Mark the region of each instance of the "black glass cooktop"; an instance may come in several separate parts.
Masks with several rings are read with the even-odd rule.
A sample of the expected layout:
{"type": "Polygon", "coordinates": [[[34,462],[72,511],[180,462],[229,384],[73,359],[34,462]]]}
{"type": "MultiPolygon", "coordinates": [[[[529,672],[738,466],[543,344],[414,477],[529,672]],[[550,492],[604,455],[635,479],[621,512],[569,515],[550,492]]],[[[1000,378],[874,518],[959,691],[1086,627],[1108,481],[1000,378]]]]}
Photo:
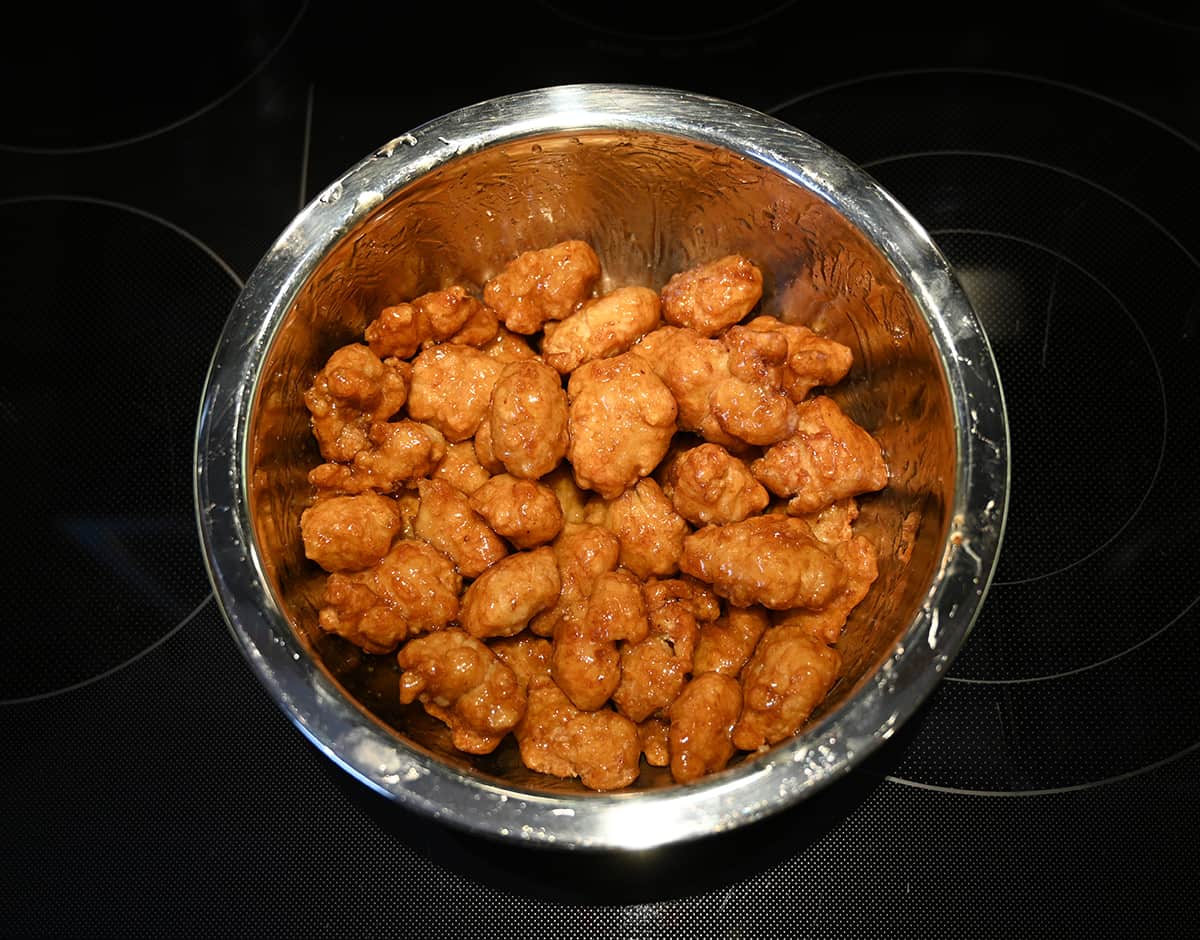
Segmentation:
{"type": "Polygon", "coordinates": [[[975,10],[899,7],[884,14],[787,2],[737,4],[708,14],[688,5],[542,3],[463,13],[431,5],[217,3],[174,20],[143,12],[34,10],[1,67],[7,101],[0,135],[0,301],[10,351],[0,377],[5,492],[4,647],[0,662],[0,816],[0,934],[7,936],[549,936],[576,937],[1077,936],[1184,935],[1195,919],[1200,831],[1200,503],[1194,487],[1200,472],[1200,76],[1200,15],[1166,5],[1110,2],[1058,24],[1031,5],[975,10]],[[230,306],[253,266],[298,208],[372,148],[441,113],[502,93],[579,80],[657,84],[720,96],[775,114],[859,162],[910,210],[949,257],[990,335],[1005,388],[1011,429],[1012,497],[1006,540],[988,602],[954,667],[919,714],[851,776],[769,822],[693,845],[627,857],[523,849],[448,830],[382,801],[307,742],[257,684],[224,624],[203,569],[192,508],[192,438],[206,367],[230,306]]]}

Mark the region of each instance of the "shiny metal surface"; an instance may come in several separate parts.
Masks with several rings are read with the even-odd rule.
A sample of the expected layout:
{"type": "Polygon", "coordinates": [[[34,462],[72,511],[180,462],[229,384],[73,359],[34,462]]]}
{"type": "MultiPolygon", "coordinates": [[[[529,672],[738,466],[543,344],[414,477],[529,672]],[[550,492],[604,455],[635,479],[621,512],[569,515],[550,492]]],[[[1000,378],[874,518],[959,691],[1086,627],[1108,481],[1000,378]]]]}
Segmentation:
{"type": "Polygon", "coordinates": [[[985,335],[946,261],[914,218],[860,169],[797,129],[736,104],[678,91],[645,87],[580,85],[530,91],[466,107],[398,137],[356,165],[298,214],[256,268],[234,306],[213,357],[197,423],[195,493],[198,525],[211,580],[230,629],[256,674],[292,721],[327,755],[364,783],[410,808],[486,836],[581,848],[637,848],[673,843],[728,829],[779,811],[838,778],[890,736],[930,693],[958,652],[986,595],[1002,541],[1009,480],[1007,425],[999,376],[985,335]],[[856,366],[834,397],[883,443],[892,476],[887,490],[864,500],[857,528],[881,545],[880,579],[852,617],[840,644],[846,673],[809,725],[795,738],[687,787],[648,772],[635,791],[605,795],[525,771],[509,749],[482,759],[452,753],[438,724],[396,704],[394,671],[316,629],[314,599],[320,572],[303,558],[297,518],[311,496],[305,474],[318,459],[300,394],[332,349],[357,337],[382,305],[455,282],[479,286],[517,252],[570,237],[590,240],[603,262],[607,284],[661,284],[669,274],[722,252],[743,251],[766,271],[763,312],[804,320],[853,348],[856,366]]]}

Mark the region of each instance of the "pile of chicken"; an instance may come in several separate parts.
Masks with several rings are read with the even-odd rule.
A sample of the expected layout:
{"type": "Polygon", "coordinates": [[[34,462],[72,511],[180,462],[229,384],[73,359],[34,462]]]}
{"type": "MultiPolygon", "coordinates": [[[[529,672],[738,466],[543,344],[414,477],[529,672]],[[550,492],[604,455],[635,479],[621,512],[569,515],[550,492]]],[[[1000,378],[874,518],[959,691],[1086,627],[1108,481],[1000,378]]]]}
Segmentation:
{"type": "Polygon", "coordinates": [[[600,293],[601,263],[588,243],[573,240],[522,253],[485,284],[480,295],[456,285],[381,309],[359,341],[335,350],[304,395],[323,462],[309,472],[314,497],[299,523],[306,555],[327,572],[318,624],[373,654],[396,654],[401,672],[398,695],[445,723],[458,750],[487,755],[512,734],[526,767],[606,791],[631,785],[645,760],[684,784],[725,767],[736,754],[770,746],[799,730],[839,676],[838,640],[847,617],[877,578],[877,549],[853,529],[859,495],[884,488],[888,472],[879,444],[825,394],[851,367],[851,350],[807,328],[758,313],[763,274],[749,259],[733,254],[676,274],[658,290],[630,285],[600,293]]]}

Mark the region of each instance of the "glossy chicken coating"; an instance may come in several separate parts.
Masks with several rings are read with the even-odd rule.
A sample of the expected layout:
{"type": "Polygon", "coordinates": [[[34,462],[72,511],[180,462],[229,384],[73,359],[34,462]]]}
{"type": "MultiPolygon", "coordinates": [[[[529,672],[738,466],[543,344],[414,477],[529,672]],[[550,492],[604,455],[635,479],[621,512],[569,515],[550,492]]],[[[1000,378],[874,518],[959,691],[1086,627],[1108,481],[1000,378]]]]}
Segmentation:
{"type": "Polygon", "coordinates": [[[737,676],[753,654],[761,637],[771,623],[766,609],[758,606],[740,607],[730,605],[724,614],[715,620],[701,624],[693,662],[693,673],[716,672],[732,676],[737,676]]]}
{"type": "Polygon", "coordinates": [[[845,568],[812,534],[807,524],[798,519],[772,513],[723,526],[705,526],[685,538],[680,567],[683,572],[712,585],[714,591],[737,606],[747,607],[757,603],[774,611],[799,607],[820,608],[828,604],[842,587],[845,579],[845,568]]]}
{"type": "Polygon", "coordinates": [[[808,327],[798,324],[787,324],[773,316],[758,316],[746,323],[746,328],[750,330],[780,333],[786,341],[787,355],[782,377],[784,390],[791,400],[797,402],[804,400],[813,388],[837,385],[847,375],[853,363],[853,354],[849,347],[820,335],[808,327]]]}
{"type": "Polygon", "coordinates": [[[491,426],[488,416],[490,409],[490,402],[472,440],[476,459],[486,472],[493,475],[506,472],[504,465],[496,456],[493,449],[491,437],[491,426]]]}
{"type": "Polygon", "coordinates": [[[825,698],[838,676],[842,659],[835,649],[800,628],[775,625],[764,634],[754,655],[743,671],[741,679],[743,705],[742,712],[731,734],[734,746],[743,750],[755,750],[765,745],[772,745],[790,736],[802,727],[818,704],[825,698]]]}
{"type": "Polygon", "coordinates": [[[506,364],[493,388],[489,416],[490,443],[493,456],[502,463],[510,475],[535,481],[553,470],[565,456],[568,444],[568,401],[559,374],[543,362],[535,359],[506,364]]]}
{"type": "Polygon", "coordinates": [[[719,445],[707,442],[683,451],[667,462],[662,487],[675,509],[683,518],[697,525],[713,524],[722,525],[743,520],[764,510],[770,501],[769,493],[753,476],[746,462],[719,445]]]}
{"type": "Polygon", "coordinates": [[[541,349],[542,360],[561,374],[567,375],[586,362],[619,354],[628,350],[638,338],[656,328],[660,322],[660,301],[656,291],[646,287],[628,286],[617,288],[601,297],[585,302],[578,311],[563,320],[546,324],[541,349]]]}
{"type": "Polygon", "coordinates": [[[418,482],[419,506],[414,525],[415,534],[451,558],[462,577],[477,578],[492,564],[508,554],[508,547],[472,507],[467,496],[441,480],[425,479],[418,482]]]}
{"type": "Polygon", "coordinates": [[[347,461],[368,444],[368,431],[373,423],[387,421],[403,407],[408,397],[411,368],[409,364],[397,359],[382,360],[365,345],[354,342],[333,352],[302,397],[310,414],[312,430],[323,458],[330,461],[347,461]]]}
{"type": "Polygon", "coordinates": [[[666,718],[651,717],[637,725],[639,737],[644,758],[649,765],[655,767],[667,767],[670,763],[669,722],[666,718]]]}
{"type": "Polygon", "coordinates": [[[548,321],[562,320],[569,316],[589,297],[601,274],[600,262],[591,246],[580,240],[568,240],[543,249],[526,251],[513,260],[484,286],[484,301],[495,310],[504,326],[514,333],[529,335],[540,331],[548,321]]]}
{"type": "Polygon", "coordinates": [[[431,476],[449,484],[469,496],[491,479],[491,474],[479,463],[472,440],[446,444],[444,455],[431,472],[431,476]]]}
{"type": "Polygon", "coordinates": [[[782,362],[787,345],[769,334],[744,331],[732,350],[727,337],[709,338],[692,329],[666,326],[649,333],[632,349],[649,363],[677,401],[678,427],[735,451],[744,451],[750,446],[764,446],[787,437],[796,429],[797,421],[791,401],[784,392],[782,362]],[[771,363],[768,353],[780,361],[771,363]]]}
{"type": "Polygon", "coordinates": [[[418,700],[427,712],[445,723],[451,730],[453,745],[466,753],[489,754],[523,718],[526,710],[526,699],[513,670],[502,662],[487,645],[458,628],[449,627],[408,641],[396,656],[401,669],[400,700],[404,705],[418,700]]]}
{"type": "Polygon", "coordinates": [[[495,313],[461,286],[453,286],[447,289],[424,294],[408,302],[385,307],[374,321],[365,328],[364,336],[372,351],[381,358],[392,357],[409,360],[425,345],[445,341],[481,346],[496,337],[499,326],[495,313]]]}
{"type": "Polygon", "coordinates": [[[471,346],[439,344],[424,349],[412,362],[412,376],[407,405],[408,417],[433,425],[451,442],[463,441],[474,435],[488,411],[493,388],[505,364],[471,346]]]}
{"type": "Polygon", "coordinates": [[[501,326],[493,339],[479,347],[489,357],[505,363],[537,358],[538,354],[529,344],[525,338],[501,326]]]}
{"type": "Polygon", "coordinates": [[[395,500],[372,492],[359,495],[337,496],[320,499],[301,513],[300,524],[306,557],[330,572],[363,570],[379,562],[386,554],[400,529],[401,522],[399,506],[395,500]]]}
{"type": "Polygon", "coordinates": [[[560,577],[553,549],[543,547],[511,554],[494,563],[467,587],[461,599],[459,618],[462,627],[471,635],[480,639],[512,636],[521,632],[535,615],[556,603],[561,589],[560,577]]]}
{"type": "Polygon", "coordinates": [[[641,744],[636,723],[607,708],[591,711],[579,710],[552,679],[547,676],[530,679],[525,717],[513,731],[523,762],[532,770],[564,778],[579,777],[584,786],[599,791],[615,790],[633,784],[640,771],[641,744]]]}
{"type": "Polygon", "coordinates": [[[639,642],[626,642],[621,647],[621,680],[611,699],[619,711],[637,723],[662,714],[683,688],[692,669],[700,622],[714,619],[719,613],[719,604],[715,596],[704,586],[688,579],[651,579],[643,587],[649,624],[648,635],[639,642]]]}
{"type": "Polygon", "coordinates": [[[534,680],[549,680],[552,649],[551,641],[524,631],[512,636],[494,638],[488,641],[489,646],[499,659],[512,669],[522,690],[526,691],[534,680]]]}
{"type": "Polygon", "coordinates": [[[757,305],[762,296],[763,282],[762,273],[751,261],[737,254],[731,254],[675,274],[667,282],[660,291],[663,319],[669,324],[691,328],[705,336],[715,336],[727,327],[740,321],[757,305]]]}
{"type": "Polygon", "coordinates": [[[709,773],[723,769],[736,751],[731,739],[732,730],[739,719],[742,708],[742,690],[737,678],[717,672],[702,672],[689,681],[668,709],[670,765],[673,779],[678,783],[692,782],[709,773]]]}
{"type": "Polygon", "coordinates": [[[562,529],[564,518],[560,503],[553,490],[543,482],[522,479],[506,474],[499,474],[490,478],[470,495],[470,504],[485,520],[495,533],[505,539],[517,549],[525,549],[551,542],[562,529]]]}
{"type": "Polygon", "coordinates": [[[880,445],[867,431],[855,422],[828,396],[818,396],[796,405],[799,424],[794,435],[774,445],[751,464],[751,471],[758,480],[777,496],[792,497],[787,510],[793,514],[815,512],[837,500],[882,489],[887,484],[888,472],[880,445]]]}
{"type": "Polygon", "coordinates": [[[676,404],[670,392],[639,355],[627,353],[615,357],[588,362],[573,373],[568,383],[570,439],[567,454],[579,486],[593,490],[606,499],[612,499],[653,471],[665,454],[675,430],[676,404]]]}
{"type": "Polygon", "coordinates": [[[839,639],[851,611],[864,600],[878,576],[878,550],[870,540],[854,533],[852,525],[859,512],[856,502],[852,497],[835,502],[821,512],[800,517],[808,523],[814,536],[831,548],[836,558],[843,564],[846,574],[843,586],[826,607],[819,610],[800,609],[776,614],[772,619],[775,624],[796,626],[826,643],[833,644],[839,639]]]}
{"type": "Polygon", "coordinates": [[[371,653],[388,653],[409,637],[443,627],[458,616],[462,580],[449,558],[422,540],[403,538],[397,540],[379,563],[359,572],[330,574],[326,581],[318,623],[324,631],[338,634],[371,653]]]}
{"type": "Polygon", "coordinates": [[[560,575],[561,587],[559,599],[553,607],[533,619],[529,628],[539,636],[552,636],[559,620],[587,600],[600,576],[617,568],[620,546],[616,535],[603,527],[582,523],[567,523],[552,544],[560,575]]]}
{"type": "Polygon", "coordinates": [[[637,643],[646,637],[648,629],[646,610],[640,581],[626,570],[601,573],[585,603],[567,612],[555,626],[553,637],[552,675],[556,683],[579,709],[590,711],[600,708],[607,703],[621,680],[621,665],[618,641],[637,643]]]}
{"type": "Polygon", "coordinates": [[[593,499],[589,505],[587,517],[589,522],[606,527],[617,535],[620,545],[619,563],[640,578],[668,576],[677,572],[684,538],[691,530],[686,521],[676,510],[654,478],[645,477],[613,500],[593,499]]]}
{"type": "Polygon", "coordinates": [[[446,450],[446,439],[432,426],[406,419],[390,422],[378,422],[370,426],[366,445],[355,454],[349,463],[331,462],[319,465],[309,472],[309,481],[322,492],[359,493],[370,490],[386,493],[395,493],[432,472],[443,458],[446,450]]]}

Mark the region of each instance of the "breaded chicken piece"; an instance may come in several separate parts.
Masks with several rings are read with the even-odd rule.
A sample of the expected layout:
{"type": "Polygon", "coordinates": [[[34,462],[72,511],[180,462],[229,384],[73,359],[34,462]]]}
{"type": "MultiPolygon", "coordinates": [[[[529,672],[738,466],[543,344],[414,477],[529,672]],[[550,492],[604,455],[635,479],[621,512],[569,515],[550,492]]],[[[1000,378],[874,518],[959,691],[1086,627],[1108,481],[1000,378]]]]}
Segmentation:
{"type": "Polygon", "coordinates": [[[359,572],[330,574],[326,581],[319,616],[319,625],[325,631],[338,634],[371,653],[388,653],[409,637],[441,628],[457,617],[462,581],[451,560],[424,541],[403,538],[396,541],[388,552],[376,565],[359,572]]]}
{"type": "Polygon", "coordinates": [[[731,739],[732,729],[739,720],[742,708],[742,688],[735,677],[716,672],[702,672],[688,682],[668,709],[670,766],[673,779],[678,783],[688,783],[725,767],[736,751],[731,739]]]}
{"type": "Polygon", "coordinates": [[[373,490],[383,493],[395,493],[432,472],[445,455],[447,441],[437,429],[429,425],[406,419],[390,422],[378,422],[370,426],[366,445],[355,454],[349,463],[328,462],[313,468],[308,475],[309,481],[322,493],[336,492],[350,494],[373,490]]]}
{"type": "Polygon", "coordinates": [[[660,301],[657,293],[648,287],[628,286],[617,288],[601,297],[586,301],[580,309],[563,320],[546,324],[541,349],[542,360],[561,374],[569,374],[585,362],[626,352],[638,338],[656,328],[660,322],[660,301]]]}
{"type": "Polygon", "coordinates": [[[452,443],[472,437],[487,414],[493,389],[505,364],[470,345],[437,344],[421,351],[412,362],[412,377],[406,409],[410,418],[433,425],[452,443]]]}
{"type": "Polygon", "coordinates": [[[538,359],[506,364],[493,387],[488,417],[492,455],[502,463],[510,475],[535,481],[553,470],[566,454],[568,443],[568,402],[560,374],[538,359]]]}
{"type": "Polygon", "coordinates": [[[556,683],[578,708],[588,711],[598,709],[607,703],[621,680],[621,665],[617,642],[638,643],[646,637],[648,629],[647,617],[641,582],[628,571],[618,570],[600,574],[585,602],[570,611],[558,621],[554,629],[551,673],[556,683]]]}
{"type": "Polygon", "coordinates": [[[559,568],[561,587],[559,599],[553,607],[532,619],[530,629],[537,635],[551,637],[559,620],[575,607],[586,602],[597,580],[606,572],[612,571],[617,567],[619,555],[619,541],[614,533],[602,527],[583,523],[567,523],[551,545],[559,568]]]}
{"type": "Polygon", "coordinates": [[[460,750],[474,754],[489,754],[524,717],[527,699],[513,670],[499,659],[486,644],[454,626],[408,641],[396,655],[401,671],[400,700],[404,705],[418,700],[428,713],[446,724],[451,730],[453,745],[460,750]]]}
{"type": "Polygon", "coordinates": [[[700,622],[714,619],[719,613],[719,602],[706,586],[685,578],[647,580],[643,589],[649,623],[648,635],[639,642],[625,642],[620,649],[621,681],[611,697],[618,710],[637,724],[653,716],[661,716],[683,688],[692,669],[700,622]]]}
{"type": "Polygon", "coordinates": [[[764,455],[751,463],[751,473],[776,496],[791,497],[787,511],[793,514],[817,512],[836,500],[882,489],[888,482],[888,470],[879,444],[867,431],[855,422],[828,396],[818,396],[795,405],[799,423],[794,435],[768,448],[764,455]]]}
{"type": "Polygon", "coordinates": [[[542,482],[523,479],[503,473],[491,477],[471,494],[470,503],[494,531],[518,549],[525,549],[551,542],[562,529],[564,518],[560,503],[554,491],[542,482]]]}
{"type": "Polygon", "coordinates": [[[409,302],[386,306],[365,329],[364,336],[372,351],[381,358],[390,357],[409,359],[426,345],[446,341],[479,347],[496,337],[499,326],[496,314],[464,287],[456,285],[449,288],[420,295],[409,302]]]}
{"type": "Polygon", "coordinates": [[[433,478],[441,480],[470,496],[491,478],[491,474],[480,463],[475,452],[473,439],[459,442],[447,443],[444,455],[430,474],[433,478]]]}
{"type": "Polygon", "coordinates": [[[594,499],[589,503],[586,517],[588,522],[606,527],[616,534],[620,543],[619,563],[640,578],[669,576],[677,572],[684,538],[691,530],[686,521],[676,510],[659,485],[652,477],[645,477],[613,500],[594,499]]]}
{"type": "Polygon", "coordinates": [[[715,336],[727,327],[740,321],[758,304],[763,292],[762,271],[742,255],[731,254],[674,274],[660,290],[663,319],[669,324],[691,328],[705,336],[715,336]]]}
{"type": "Polygon", "coordinates": [[[665,767],[670,764],[669,721],[665,718],[651,717],[637,725],[642,752],[647,764],[654,767],[665,767]]]}
{"type": "Polygon", "coordinates": [[[461,575],[468,578],[477,578],[492,564],[505,556],[509,548],[472,507],[467,496],[442,480],[424,479],[418,482],[419,507],[414,524],[415,534],[438,549],[452,560],[461,575]]]}
{"type": "Polygon", "coordinates": [[[513,731],[524,764],[531,770],[564,778],[578,777],[585,787],[600,791],[615,790],[633,784],[640,771],[641,745],[636,724],[607,707],[592,712],[578,709],[552,679],[547,676],[533,678],[528,685],[526,715],[513,731]]]}
{"type": "Polygon", "coordinates": [[[373,423],[387,421],[403,407],[407,399],[412,371],[409,364],[396,358],[381,359],[364,344],[352,343],[339,348],[329,358],[302,396],[310,415],[311,427],[322,457],[329,461],[347,461],[368,444],[368,431],[373,423]]]}
{"type": "Polygon", "coordinates": [[[845,580],[845,567],[815,538],[803,520],[772,513],[723,526],[705,526],[685,538],[680,567],[683,572],[712,585],[714,591],[737,606],[746,607],[757,604],[776,610],[800,607],[819,608],[826,606],[841,589],[845,580]]]}
{"type": "Polygon", "coordinates": [[[734,334],[735,340],[707,337],[687,327],[663,326],[642,338],[631,350],[648,362],[676,400],[678,427],[735,452],[743,452],[752,446],[764,446],[785,438],[795,430],[797,422],[792,403],[783,390],[783,361],[787,344],[770,334],[745,330],[734,334]]]}
{"type": "Polygon", "coordinates": [[[466,632],[479,639],[512,636],[522,631],[536,614],[552,606],[558,599],[561,587],[560,575],[553,550],[547,546],[511,554],[494,563],[467,587],[461,599],[459,621],[466,632]]]}
{"type": "Polygon", "coordinates": [[[818,704],[825,698],[839,675],[841,657],[835,649],[800,628],[787,626],[773,626],[764,634],[753,657],[742,672],[742,712],[732,732],[732,743],[740,750],[755,750],[765,745],[772,745],[790,736],[802,727],[818,704]]]}
{"type": "Polygon", "coordinates": [[[401,526],[400,507],[394,499],[370,491],[360,495],[334,496],[318,500],[301,513],[300,524],[306,556],[328,572],[362,570],[379,562],[387,553],[401,526]]]}
{"type": "Polygon", "coordinates": [[[745,327],[750,330],[780,333],[787,343],[787,356],[783,376],[783,387],[789,398],[796,402],[803,401],[813,388],[833,386],[846,377],[853,363],[853,353],[849,347],[820,335],[808,327],[798,324],[787,324],[774,316],[758,316],[746,323],[745,327]]]}
{"type": "Polygon", "coordinates": [[[697,525],[714,524],[721,525],[740,521],[765,509],[770,499],[768,492],[752,475],[746,462],[717,444],[706,442],[683,451],[668,459],[663,475],[662,489],[682,517],[697,525]]]}
{"type": "Polygon", "coordinates": [[[766,609],[758,606],[740,607],[729,605],[723,615],[715,620],[701,624],[693,662],[693,673],[716,672],[732,676],[737,676],[753,654],[761,637],[771,623],[766,609]]]}
{"type": "Polygon", "coordinates": [[[568,383],[570,439],[567,454],[579,486],[596,492],[606,499],[612,499],[653,471],[665,454],[675,430],[677,407],[671,393],[640,356],[626,352],[615,357],[588,362],[573,373],[568,383]]]}
{"type": "Polygon", "coordinates": [[[529,344],[525,338],[500,325],[496,337],[479,347],[486,355],[499,361],[505,363],[537,358],[538,354],[529,344]]]}
{"type": "Polygon", "coordinates": [[[839,639],[851,611],[864,600],[878,576],[878,549],[869,539],[854,534],[852,525],[858,514],[857,503],[852,497],[834,502],[820,512],[799,517],[808,523],[814,536],[831,548],[835,556],[844,566],[846,575],[843,587],[825,607],[819,610],[796,610],[776,613],[771,617],[774,624],[795,626],[831,645],[839,639]]]}
{"type": "Polygon", "coordinates": [[[543,249],[532,250],[521,253],[485,284],[483,294],[485,302],[494,310],[505,327],[516,334],[528,335],[538,332],[549,321],[561,320],[571,315],[589,297],[601,274],[600,262],[591,246],[581,240],[567,240],[543,249]]]}

